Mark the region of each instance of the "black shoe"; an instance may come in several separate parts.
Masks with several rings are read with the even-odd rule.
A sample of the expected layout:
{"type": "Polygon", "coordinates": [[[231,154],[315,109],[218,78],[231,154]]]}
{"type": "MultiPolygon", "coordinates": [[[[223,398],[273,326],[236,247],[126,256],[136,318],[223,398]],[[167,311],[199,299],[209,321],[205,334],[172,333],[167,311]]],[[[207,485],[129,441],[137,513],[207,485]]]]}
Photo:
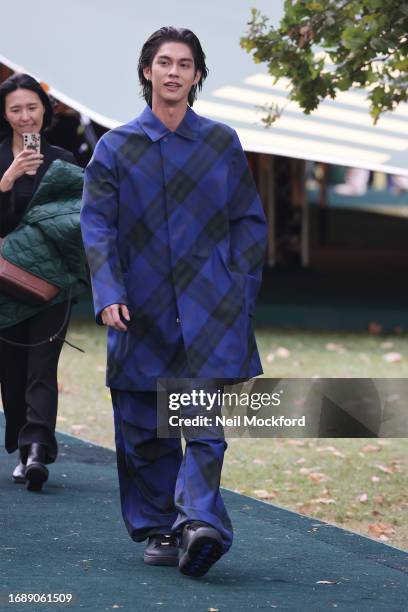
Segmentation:
{"type": "Polygon", "coordinates": [[[202,577],[210,568],[222,555],[223,547],[221,535],[218,530],[203,522],[195,521],[185,525],[182,536],[179,565],[179,569],[182,574],[194,577],[202,577]]]}
{"type": "Polygon", "coordinates": [[[26,466],[22,459],[21,452],[20,455],[20,462],[15,468],[12,475],[12,479],[14,483],[20,484],[24,484],[26,481],[25,474],[26,466]]]}
{"type": "Polygon", "coordinates": [[[46,455],[46,446],[38,443],[34,443],[29,447],[25,473],[26,486],[29,491],[40,491],[43,485],[48,479],[48,470],[45,465],[46,455]]]}
{"type": "Polygon", "coordinates": [[[174,566],[178,565],[179,545],[178,537],[174,534],[156,534],[151,536],[150,535],[144,554],[144,563],[151,565],[157,565],[174,566]]]}

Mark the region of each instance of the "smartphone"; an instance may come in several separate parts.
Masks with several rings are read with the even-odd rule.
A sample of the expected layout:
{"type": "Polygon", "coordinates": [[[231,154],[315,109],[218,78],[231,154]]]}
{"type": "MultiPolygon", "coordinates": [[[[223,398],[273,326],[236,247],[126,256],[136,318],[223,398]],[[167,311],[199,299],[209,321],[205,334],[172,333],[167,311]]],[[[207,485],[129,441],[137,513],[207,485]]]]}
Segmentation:
{"type": "MultiPolygon", "coordinates": [[[[41,138],[40,133],[23,133],[23,145],[25,150],[33,151],[37,153],[41,153],[41,138]]],[[[25,173],[32,176],[36,174],[36,170],[25,173]]]]}

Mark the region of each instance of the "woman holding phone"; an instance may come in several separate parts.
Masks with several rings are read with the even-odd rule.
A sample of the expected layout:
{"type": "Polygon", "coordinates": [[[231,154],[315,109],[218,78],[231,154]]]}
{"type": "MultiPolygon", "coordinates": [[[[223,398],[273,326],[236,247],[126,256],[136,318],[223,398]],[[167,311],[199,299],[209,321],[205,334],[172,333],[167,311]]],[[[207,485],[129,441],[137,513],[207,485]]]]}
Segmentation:
{"type": "MultiPolygon", "coordinates": [[[[2,403],[6,421],[5,447],[10,454],[19,448],[20,460],[12,475],[15,483],[26,483],[29,490],[40,490],[49,475],[46,465],[55,461],[57,454],[57,444],[55,436],[58,397],[57,376],[58,361],[68,325],[68,311],[70,307],[67,300],[41,309],[34,316],[0,330],[0,378],[2,403]],[[44,338],[50,337],[64,325],[58,340],[38,345],[44,338]]],[[[50,125],[52,117],[52,105],[46,92],[34,78],[26,74],[14,74],[0,85],[0,237],[4,238],[18,226],[32,197],[45,173],[53,161],[59,159],[76,164],[73,154],[61,148],[49,145],[43,136],[44,130],[50,125]]]]}

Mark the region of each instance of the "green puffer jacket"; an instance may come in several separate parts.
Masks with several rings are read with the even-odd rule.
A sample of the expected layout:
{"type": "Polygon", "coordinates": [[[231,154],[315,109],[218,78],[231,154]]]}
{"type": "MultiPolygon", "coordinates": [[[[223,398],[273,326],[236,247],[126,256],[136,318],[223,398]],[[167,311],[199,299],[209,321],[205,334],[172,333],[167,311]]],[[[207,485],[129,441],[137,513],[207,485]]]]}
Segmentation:
{"type": "Polygon", "coordinates": [[[0,328],[9,327],[34,315],[38,312],[52,305],[77,296],[88,288],[88,275],[85,254],[83,248],[79,221],[83,183],[83,170],[75,165],[56,159],[50,166],[28,206],[23,218],[18,227],[5,237],[1,253],[5,259],[60,287],[61,291],[54,299],[46,304],[37,306],[28,305],[0,293],[0,328]]]}

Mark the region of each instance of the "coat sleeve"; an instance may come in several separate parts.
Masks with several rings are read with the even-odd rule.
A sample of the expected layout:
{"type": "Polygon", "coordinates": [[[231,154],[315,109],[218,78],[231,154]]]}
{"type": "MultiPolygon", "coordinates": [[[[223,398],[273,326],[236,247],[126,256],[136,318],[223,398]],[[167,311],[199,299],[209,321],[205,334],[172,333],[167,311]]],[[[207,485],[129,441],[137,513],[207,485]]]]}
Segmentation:
{"type": "MultiPolygon", "coordinates": [[[[12,210],[14,197],[13,188],[6,192],[0,191],[0,237],[5,237],[8,232],[9,218],[12,210]]],[[[12,153],[8,151],[8,147],[5,141],[1,146],[0,169],[0,179],[1,179],[11,163],[13,159],[12,153]]]]}
{"type": "Polygon", "coordinates": [[[8,225],[8,219],[9,215],[12,205],[12,190],[5,192],[0,192],[0,237],[4,237],[7,233],[8,225]]]}
{"type": "Polygon", "coordinates": [[[85,170],[83,195],[80,219],[83,241],[90,269],[96,322],[102,325],[101,312],[108,306],[112,304],[128,304],[128,300],[118,253],[117,242],[118,230],[117,226],[119,201],[119,186],[114,154],[102,138],[97,145],[92,158],[85,170]]]}
{"type": "Polygon", "coordinates": [[[233,147],[229,170],[228,185],[228,197],[230,232],[231,260],[232,268],[245,276],[245,286],[246,300],[249,314],[253,314],[255,306],[255,301],[260,287],[267,243],[267,224],[262,204],[244,152],[236,132],[234,132],[233,147]]]}

